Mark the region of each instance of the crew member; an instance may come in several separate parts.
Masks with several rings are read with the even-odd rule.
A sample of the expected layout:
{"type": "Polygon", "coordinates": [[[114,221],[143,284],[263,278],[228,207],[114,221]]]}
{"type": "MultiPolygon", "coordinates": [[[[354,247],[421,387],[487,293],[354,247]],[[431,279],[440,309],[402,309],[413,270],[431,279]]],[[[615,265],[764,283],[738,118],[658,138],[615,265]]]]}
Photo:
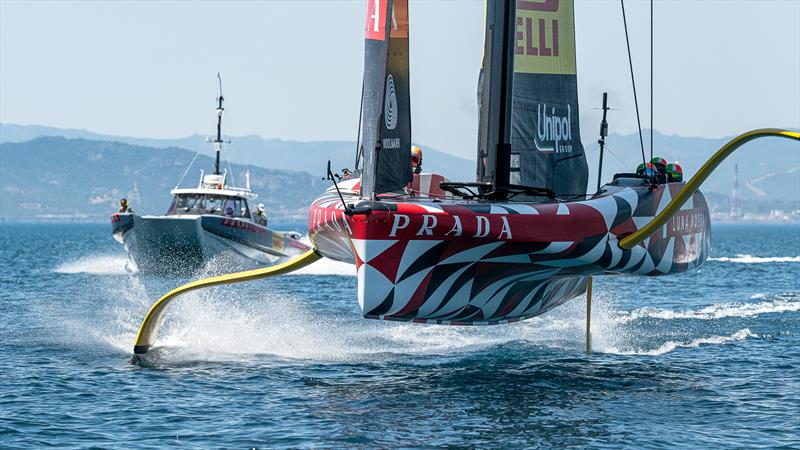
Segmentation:
{"type": "Polygon", "coordinates": [[[254,219],[255,223],[265,227],[267,226],[267,216],[265,211],[265,207],[263,203],[259,203],[256,211],[254,215],[254,219]]]}
{"type": "Polygon", "coordinates": [[[656,175],[657,172],[652,163],[648,162],[645,166],[644,162],[637,167],[636,174],[640,176],[644,176],[650,178],[656,175]]]}
{"type": "Polygon", "coordinates": [[[120,213],[133,213],[132,209],[129,205],[127,199],[123,198],[118,202],[120,207],[118,211],[120,213]]]}
{"type": "Polygon", "coordinates": [[[660,157],[656,157],[652,158],[651,163],[660,175],[666,173],[666,169],[669,162],[665,159],[660,157]]]}
{"type": "Polygon", "coordinates": [[[351,171],[347,168],[343,168],[342,170],[342,174],[340,178],[342,180],[350,179],[352,176],[352,175],[351,171]]]}
{"type": "Polygon", "coordinates": [[[411,145],[411,163],[412,169],[414,174],[419,174],[422,170],[422,157],[423,157],[421,149],[419,146],[415,146],[411,145]]]}
{"type": "Polygon", "coordinates": [[[669,163],[666,168],[666,172],[669,182],[681,182],[683,178],[683,172],[681,166],[677,163],[669,163]]]}

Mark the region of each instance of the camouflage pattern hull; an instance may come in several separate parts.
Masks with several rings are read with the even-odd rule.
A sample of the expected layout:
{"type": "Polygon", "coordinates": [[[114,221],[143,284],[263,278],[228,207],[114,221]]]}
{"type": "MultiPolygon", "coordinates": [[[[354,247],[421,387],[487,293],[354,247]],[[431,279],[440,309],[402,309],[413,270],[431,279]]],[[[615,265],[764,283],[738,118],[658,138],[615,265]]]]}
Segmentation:
{"type": "Polygon", "coordinates": [[[387,198],[372,202],[359,200],[355,191],[346,194],[345,201],[352,206],[352,216],[346,214],[337,194],[329,193],[317,199],[310,208],[309,234],[318,252],[326,257],[355,264],[358,278],[358,301],[365,318],[457,325],[486,325],[513,322],[539,315],[585,292],[587,276],[612,275],[655,276],[685,272],[698,266],[707,259],[710,246],[709,213],[705,197],[698,191],[664,227],[630,251],[618,247],[618,240],[649,222],[685,184],[672,183],[652,188],[637,179],[618,179],[603,188],[599,194],[585,201],[554,203],[499,203],[404,196],[387,198]]]}

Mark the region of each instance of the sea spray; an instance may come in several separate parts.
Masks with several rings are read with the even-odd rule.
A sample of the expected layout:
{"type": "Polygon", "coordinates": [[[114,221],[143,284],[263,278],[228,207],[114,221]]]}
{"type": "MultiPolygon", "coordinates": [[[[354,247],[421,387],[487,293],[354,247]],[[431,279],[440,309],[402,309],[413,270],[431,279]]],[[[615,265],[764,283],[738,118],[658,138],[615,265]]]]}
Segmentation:
{"type": "Polygon", "coordinates": [[[132,272],[134,273],[138,271],[133,263],[132,265],[126,256],[112,255],[91,255],[61,263],[53,270],[57,273],[66,274],[80,274],[105,275],[124,275],[132,272]]]}

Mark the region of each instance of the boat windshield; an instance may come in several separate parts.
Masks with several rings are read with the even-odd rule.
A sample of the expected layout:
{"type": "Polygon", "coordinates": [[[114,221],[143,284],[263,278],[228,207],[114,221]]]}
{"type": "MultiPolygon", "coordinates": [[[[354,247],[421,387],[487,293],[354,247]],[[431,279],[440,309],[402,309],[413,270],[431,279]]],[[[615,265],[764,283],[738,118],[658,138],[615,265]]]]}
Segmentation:
{"type": "Polygon", "coordinates": [[[209,214],[230,217],[250,218],[250,212],[245,198],[205,194],[176,194],[167,212],[167,215],[192,215],[209,214]]]}

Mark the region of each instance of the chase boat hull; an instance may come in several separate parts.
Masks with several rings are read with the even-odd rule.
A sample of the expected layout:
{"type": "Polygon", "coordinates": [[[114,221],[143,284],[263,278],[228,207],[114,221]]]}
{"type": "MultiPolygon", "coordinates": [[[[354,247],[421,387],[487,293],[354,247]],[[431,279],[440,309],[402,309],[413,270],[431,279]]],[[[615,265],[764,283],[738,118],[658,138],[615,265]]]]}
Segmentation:
{"type": "Polygon", "coordinates": [[[112,231],[115,239],[124,244],[126,250],[141,272],[183,274],[189,275],[202,269],[213,259],[224,257],[227,263],[233,262],[244,267],[275,264],[283,259],[303,253],[309,248],[299,240],[299,236],[293,233],[282,233],[239,219],[211,215],[189,216],[141,216],[125,213],[117,213],[112,216],[112,231]]]}

